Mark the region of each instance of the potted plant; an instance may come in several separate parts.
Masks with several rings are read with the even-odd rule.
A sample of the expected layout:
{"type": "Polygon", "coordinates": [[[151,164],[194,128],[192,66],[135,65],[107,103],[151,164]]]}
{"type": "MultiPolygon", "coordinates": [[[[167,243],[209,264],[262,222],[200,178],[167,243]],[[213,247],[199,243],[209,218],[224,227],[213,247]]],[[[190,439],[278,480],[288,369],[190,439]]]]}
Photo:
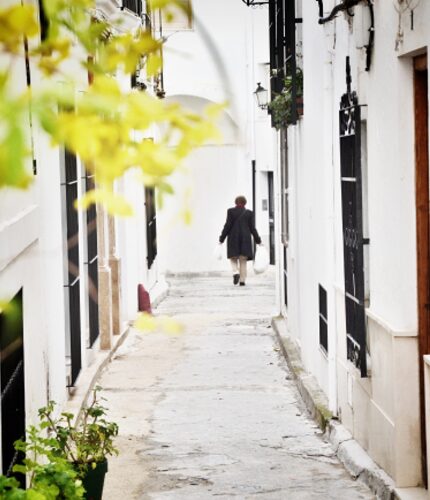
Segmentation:
{"type": "Polygon", "coordinates": [[[15,449],[25,455],[21,463],[14,465],[13,472],[24,474],[27,478],[28,486],[26,490],[22,489],[17,480],[13,477],[0,476],[0,498],[7,500],[58,500],[69,499],[78,500],[84,498],[84,488],[76,470],[65,458],[56,452],[54,440],[45,436],[44,425],[37,426],[30,426],[26,432],[26,441],[20,440],[15,442],[15,449]]]}
{"type": "Polygon", "coordinates": [[[85,498],[89,500],[98,500],[102,498],[104,479],[107,472],[107,456],[119,453],[112,442],[119,432],[117,424],[106,419],[106,409],[100,403],[98,396],[99,387],[93,389],[92,402],[82,410],[78,422],[74,424],[74,415],[66,412],[61,413],[59,417],[54,416],[55,402],[50,402],[46,407],[39,409],[39,414],[42,424],[47,430],[51,439],[52,452],[65,458],[75,469],[85,489],[85,498]]]}
{"type": "MultiPolygon", "coordinates": [[[[292,100],[293,80],[292,75],[287,75],[284,80],[284,86],[280,94],[279,94],[270,102],[268,107],[272,117],[274,126],[278,130],[287,126],[292,120],[292,100]]],[[[297,67],[295,79],[296,87],[296,109],[297,115],[303,115],[303,73],[301,69],[297,67]]]]}
{"type": "Polygon", "coordinates": [[[15,447],[25,458],[13,467],[13,472],[25,474],[28,481],[28,490],[22,489],[15,478],[0,476],[0,498],[6,500],[78,500],[84,498],[90,500],[101,500],[105,475],[107,471],[107,456],[118,453],[113,444],[114,437],[119,433],[117,424],[106,420],[106,410],[100,403],[98,397],[99,388],[94,389],[91,403],[82,410],[77,424],[73,424],[74,416],[70,413],[62,412],[58,418],[54,414],[55,402],[50,402],[46,407],[39,409],[40,425],[27,427],[25,440],[15,441],[15,447]]]}
{"type": "Polygon", "coordinates": [[[76,500],[83,499],[85,491],[81,480],[79,479],[77,471],[64,459],[57,457],[56,459],[44,464],[25,459],[25,462],[14,466],[14,471],[26,474],[29,479],[29,487],[25,490],[21,489],[17,480],[12,477],[7,478],[0,476],[0,498],[7,500],[76,500]]]}
{"type": "MultiPolygon", "coordinates": [[[[7,477],[0,474],[0,498],[3,500],[57,500],[61,499],[68,500],[78,500],[83,498],[84,490],[82,486],[77,486],[71,477],[63,474],[62,484],[68,483],[66,489],[56,484],[51,477],[46,481],[43,480],[34,482],[33,486],[25,490],[21,488],[19,482],[13,477],[7,477]]],[[[45,468],[48,466],[41,466],[40,467],[45,468]]]]}

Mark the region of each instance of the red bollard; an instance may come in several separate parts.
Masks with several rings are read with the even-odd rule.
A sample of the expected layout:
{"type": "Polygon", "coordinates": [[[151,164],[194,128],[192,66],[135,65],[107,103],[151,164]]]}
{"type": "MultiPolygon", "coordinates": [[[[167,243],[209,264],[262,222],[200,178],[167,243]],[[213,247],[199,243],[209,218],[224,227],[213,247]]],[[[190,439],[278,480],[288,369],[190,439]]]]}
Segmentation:
{"type": "Polygon", "coordinates": [[[151,302],[150,301],[150,296],[142,284],[138,284],[138,311],[141,312],[148,312],[146,313],[152,314],[151,302]]]}

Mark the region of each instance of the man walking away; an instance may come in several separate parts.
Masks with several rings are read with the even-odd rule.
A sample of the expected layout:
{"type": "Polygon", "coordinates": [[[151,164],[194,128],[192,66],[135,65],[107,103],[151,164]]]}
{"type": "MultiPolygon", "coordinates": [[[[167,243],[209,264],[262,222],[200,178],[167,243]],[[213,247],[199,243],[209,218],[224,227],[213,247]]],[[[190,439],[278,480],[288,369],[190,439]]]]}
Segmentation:
{"type": "Polygon", "coordinates": [[[244,196],[237,196],[235,200],[235,207],[228,209],[226,222],[218,242],[223,243],[227,237],[227,256],[230,260],[232,266],[233,276],[233,284],[236,285],[240,282],[240,286],[245,286],[247,271],[247,261],[253,259],[253,248],[251,236],[253,236],[256,244],[261,244],[261,239],[255,227],[255,219],[252,211],[245,208],[247,201],[244,196]]]}

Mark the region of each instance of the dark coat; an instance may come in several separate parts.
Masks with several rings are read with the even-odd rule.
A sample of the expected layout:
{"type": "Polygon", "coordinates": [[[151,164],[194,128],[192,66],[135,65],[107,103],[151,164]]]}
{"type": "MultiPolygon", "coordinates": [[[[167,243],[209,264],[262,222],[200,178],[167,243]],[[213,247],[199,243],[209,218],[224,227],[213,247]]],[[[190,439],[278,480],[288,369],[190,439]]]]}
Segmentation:
{"type": "Polygon", "coordinates": [[[241,207],[236,207],[228,209],[226,222],[220,237],[219,240],[222,244],[227,236],[227,257],[229,258],[241,256],[247,256],[249,261],[253,259],[253,247],[251,237],[252,234],[257,244],[261,244],[261,239],[255,227],[255,221],[253,212],[241,207]]]}

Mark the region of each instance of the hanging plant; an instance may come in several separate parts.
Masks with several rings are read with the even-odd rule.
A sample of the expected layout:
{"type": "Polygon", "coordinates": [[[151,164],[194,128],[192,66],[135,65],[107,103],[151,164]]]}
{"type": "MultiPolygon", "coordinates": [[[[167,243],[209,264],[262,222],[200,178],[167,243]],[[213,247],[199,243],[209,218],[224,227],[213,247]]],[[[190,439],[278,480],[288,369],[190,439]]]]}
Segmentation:
{"type": "MultiPolygon", "coordinates": [[[[274,127],[278,130],[286,127],[294,121],[296,117],[293,116],[293,103],[292,99],[293,83],[293,75],[287,75],[284,80],[284,87],[280,93],[270,102],[268,106],[273,122],[274,127]]],[[[296,111],[297,115],[303,115],[303,73],[301,69],[297,67],[295,76],[296,92],[296,111]]]]}

